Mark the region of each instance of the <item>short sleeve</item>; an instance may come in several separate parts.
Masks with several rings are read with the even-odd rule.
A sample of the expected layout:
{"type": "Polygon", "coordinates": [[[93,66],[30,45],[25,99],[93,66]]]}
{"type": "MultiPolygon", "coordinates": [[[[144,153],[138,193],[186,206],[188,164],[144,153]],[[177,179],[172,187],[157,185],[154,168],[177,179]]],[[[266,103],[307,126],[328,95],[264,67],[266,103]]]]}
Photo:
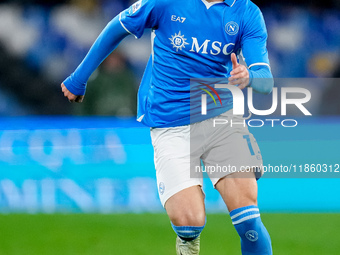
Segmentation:
{"type": "Polygon", "coordinates": [[[267,32],[265,22],[262,14],[259,8],[255,5],[251,4],[245,13],[243,23],[243,32],[241,40],[241,45],[243,56],[249,68],[256,65],[265,65],[269,66],[268,52],[266,47],[267,45],[267,32]]]}
{"type": "Polygon", "coordinates": [[[145,28],[152,28],[156,27],[158,22],[157,13],[155,6],[157,0],[139,0],[127,9],[123,11],[119,14],[119,20],[124,29],[128,32],[133,35],[137,38],[140,38],[143,34],[145,28]]]}

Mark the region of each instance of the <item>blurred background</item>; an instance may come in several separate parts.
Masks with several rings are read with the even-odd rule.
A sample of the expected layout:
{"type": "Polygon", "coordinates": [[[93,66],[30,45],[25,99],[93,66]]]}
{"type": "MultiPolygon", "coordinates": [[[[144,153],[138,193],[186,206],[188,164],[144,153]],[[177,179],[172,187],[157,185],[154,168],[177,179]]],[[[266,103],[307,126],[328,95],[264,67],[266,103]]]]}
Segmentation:
{"type": "MultiPolygon", "coordinates": [[[[77,67],[100,32],[111,19],[134,2],[125,0],[67,0],[63,1],[13,0],[0,2],[0,213],[0,254],[31,254],[25,245],[20,252],[14,240],[21,234],[21,223],[29,230],[35,227],[23,224],[45,222],[43,216],[35,218],[12,218],[12,225],[6,215],[14,213],[34,214],[75,213],[155,213],[164,212],[158,198],[149,129],[135,121],[136,109],[136,94],[150,51],[150,30],[139,40],[129,37],[106,59],[90,78],[84,104],[69,104],[60,91],[60,83],[77,67]]],[[[326,164],[335,171],[330,179],[323,175],[281,176],[260,179],[259,204],[264,213],[340,213],[339,159],[340,131],[340,57],[340,0],[309,1],[253,0],[261,7],[268,29],[268,48],[272,71],[278,87],[288,86],[303,87],[311,91],[312,99],[308,106],[314,116],[305,118],[298,110],[287,117],[299,120],[299,126],[293,129],[264,127],[252,130],[259,144],[266,164],[281,165],[326,164]]],[[[299,239],[300,247],[293,243],[300,237],[298,229],[294,240],[290,230],[284,228],[290,224],[281,220],[289,216],[272,218],[273,239],[283,249],[275,254],[338,254],[339,244],[328,245],[335,249],[326,253],[319,234],[312,237],[307,234],[323,230],[324,224],[318,227],[310,224],[315,221],[313,215],[291,221],[295,229],[305,219],[309,220],[300,228],[307,241],[299,239]],[[286,236],[275,235],[275,228],[282,233],[286,231],[286,236]]],[[[224,202],[206,179],[206,203],[208,213],[227,213],[224,202]]],[[[74,239],[59,239],[71,225],[82,219],[78,217],[60,224],[53,221],[55,233],[61,233],[57,240],[66,243],[74,239]]],[[[94,252],[86,252],[80,248],[77,252],[69,253],[74,247],[73,240],[60,254],[127,254],[126,249],[116,253],[104,252],[100,248],[94,252]]],[[[110,225],[110,221],[87,218],[80,224],[92,223],[99,228],[94,233],[102,233],[99,226],[110,225]]],[[[117,234],[128,225],[123,218],[116,217],[117,234]]],[[[142,216],[138,224],[151,231],[151,225],[144,225],[155,216],[142,216]]],[[[99,242],[92,232],[80,247],[99,242]]],[[[34,248],[32,254],[52,254],[47,245],[44,251],[34,248]]],[[[129,254],[173,254],[164,252],[145,252],[133,251],[129,254]]],[[[171,227],[162,227],[158,235],[164,235],[163,229],[171,233],[171,227]]],[[[134,224],[127,236],[136,233],[134,224]]],[[[49,233],[44,224],[40,223],[44,233],[49,233]]],[[[332,221],[335,233],[338,222],[332,221]]],[[[138,216],[128,218],[131,222],[138,216]]],[[[267,98],[258,102],[269,102],[267,98]]]]}
{"type": "MultiPolygon", "coordinates": [[[[0,115],[7,116],[46,115],[97,115],[132,116],[136,114],[136,92],[150,52],[150,37],[147,31],[139,41],[129,36],[92,76],[87,90],[86,104],[68,106],[58,92],[60,84],[79,64],[96,38],[107,23],[121,11],[129,6],[134,1],[112,0],[99,0],[39,1],[17,0],[15,1],[0,1],[0,115]]],[[[254,2],[261,7],[266,21],[269,36],[268,45],[272,70],[274,77],[292,78],[297,77],[339,77],[340,27],[339,1],[334,0],[316,1],[293,1],[269,1],[259,0],[254,2]]],[[[337,101],[328,90],[320,87],[317,94],[325,96],[324,101],[331,103],[329,99],[337,101]]]]}

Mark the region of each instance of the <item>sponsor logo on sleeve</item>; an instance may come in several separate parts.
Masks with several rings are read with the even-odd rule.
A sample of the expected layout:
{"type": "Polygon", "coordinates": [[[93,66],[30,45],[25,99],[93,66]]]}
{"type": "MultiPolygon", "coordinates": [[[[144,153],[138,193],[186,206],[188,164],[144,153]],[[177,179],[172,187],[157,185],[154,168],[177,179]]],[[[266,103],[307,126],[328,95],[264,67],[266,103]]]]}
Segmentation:
{"type": "Polygon", "coordinates": [[[141,7],[142,3],[142,0],[141,0],[137,2],[132,5],[132,14],[133,14],[138,11],[141,7]]]}

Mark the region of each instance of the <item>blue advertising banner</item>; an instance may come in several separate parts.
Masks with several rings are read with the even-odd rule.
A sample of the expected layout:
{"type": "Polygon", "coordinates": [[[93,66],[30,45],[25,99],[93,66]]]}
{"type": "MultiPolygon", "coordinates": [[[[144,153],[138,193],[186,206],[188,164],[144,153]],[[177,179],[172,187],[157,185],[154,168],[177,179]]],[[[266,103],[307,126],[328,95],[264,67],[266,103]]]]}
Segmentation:
{"type": "MultiPolygon", "coordinates": [[[[104,213],[127,212],[160,212],[164,210],[159,202],[153,160],[153,152],[149,129],[142,126],[134,120],[103,117],[85,117],[81,118],[55,117],[25,117],[21,118],[0,118],[0,213],[18,212],[33,213],[80,212],[88,213],[95,212],[104,213]]],[[[340,118],[314,118],[299,120],[304,124],[294,128],[273,128],[269,125],[259,128],[251,128],[261,149],[267,173],[259,181],[259,203],[263,211],[278,212],[340,212],[340,159],[339,155],[340,141],[340,118]],[[302,175],[289,175],[294,171],[302,175]]],[[[205,179],[205,188],[207,211],[212,212],[226,211],[225,205],[210,183],[209,179],[205,179]]]]}

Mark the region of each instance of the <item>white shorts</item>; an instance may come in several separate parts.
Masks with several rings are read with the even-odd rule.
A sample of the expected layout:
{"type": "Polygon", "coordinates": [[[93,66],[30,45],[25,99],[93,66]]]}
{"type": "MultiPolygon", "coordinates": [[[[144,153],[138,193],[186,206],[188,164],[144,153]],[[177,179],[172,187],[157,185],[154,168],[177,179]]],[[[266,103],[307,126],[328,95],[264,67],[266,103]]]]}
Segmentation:
{"type": "Polygon", "coordinates": [[[151,128],[151,134],[152,142],[154,149],[154,158],[158,188],[159,197],[163,206],[170,197],[182,190],[196,185],[203,186],[203,174],[206,172],[215,188],[216,183],[222,178],[235,172],[244,171],[249,171],[249,169],[257,169],[256,176],[258,179],[262,174],[262,158],[259,148],[255,139],[249,131],[244,118],[232,115],[232,109],[216,117],[200,122],[189,125],[167,128],[151,128]]]}

